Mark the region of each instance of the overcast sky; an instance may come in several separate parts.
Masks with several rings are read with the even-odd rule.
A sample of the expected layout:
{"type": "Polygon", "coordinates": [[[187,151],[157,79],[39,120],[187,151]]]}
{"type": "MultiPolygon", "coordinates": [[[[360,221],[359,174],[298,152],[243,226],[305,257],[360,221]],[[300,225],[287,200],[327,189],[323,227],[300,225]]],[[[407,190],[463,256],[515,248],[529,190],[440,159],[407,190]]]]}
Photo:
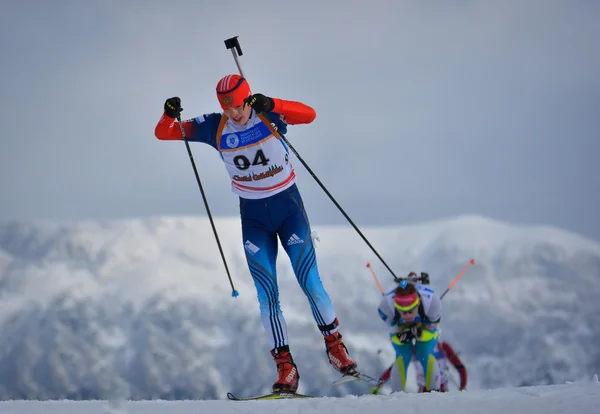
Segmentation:
{"type": "MultiPolygon", "coordinates": [[[[225,39],[239,34],[243,50],[241,64],[254,92],[307,103],[318,111],[314,124],[289,128],[287,138],[357,225],[406,224],[472,213],[519,224],[550,224],[600,240],[600,46],[600,1],[505,1],[350,1],[159,1],[23,0],[16,2],[2,1],[0,16],[0,207],[0,219],[84,219],[206,214],[184,144],[155,140],[153,131],[167,97],[181,96],[186,118],[220,110],[214,91],[218,79],[237,70],[231,54],[224,46],[225,39]]],[[[206,145],[192,144],[192,150],[214,215],[236,215],[239,207],[216,151],[206,145]]],[[[294,163],[312,224],[346,223],[341,214],[299,162],[294,163]]]]}

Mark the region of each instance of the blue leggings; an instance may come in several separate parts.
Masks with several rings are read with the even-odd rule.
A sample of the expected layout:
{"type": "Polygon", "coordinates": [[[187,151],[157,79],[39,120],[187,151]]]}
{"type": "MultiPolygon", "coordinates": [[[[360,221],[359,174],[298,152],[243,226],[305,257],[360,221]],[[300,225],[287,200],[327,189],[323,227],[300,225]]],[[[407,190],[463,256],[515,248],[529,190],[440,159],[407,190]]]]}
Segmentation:
{"type": "Polygon", "coordinates": [[[323,287],[318,271],[314,246],[310,235],[311,230],[301,197],[296,185],[272,196],[264,199],[240,199],[240,210],[242,226],[242,233],[247,263],[257,291],[262,322],[270,341],[271,349],[288,345],[287,328],[280,306],[276,270],[276,261],[278,250],[278,237],[290,259],[297,281],[307,298],[317,325],[324,335],[335,332],[338,328],[334,327],[335,313],[330,297],[323,287]]]}
{"type": "Polygon", "coordinates": [[[392,338],[392,344],[396,353],[396,364],[401,382],[402,390],[406,391],[406,379],[408,367],[413,357],[413,353],[421,364],[424,371],[425,386],[427,390],[439,390],[440,384],[440,370],[434,352],[437,341],[437,334],[436,337],[426,341],[417,341],[414,345],[411,343],[400,343],[392,338]]]}

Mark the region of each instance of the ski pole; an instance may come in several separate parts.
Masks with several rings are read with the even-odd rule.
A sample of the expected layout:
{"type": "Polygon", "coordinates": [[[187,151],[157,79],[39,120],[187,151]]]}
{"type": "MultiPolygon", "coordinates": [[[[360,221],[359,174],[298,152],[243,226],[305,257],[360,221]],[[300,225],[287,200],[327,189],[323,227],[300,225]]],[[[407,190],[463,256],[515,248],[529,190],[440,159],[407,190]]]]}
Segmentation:
{"type": "Polygon", "coordinates": [[[471,259],[469,262],[461,271],[457,276],[450,284],[440,297],[440,300],[449,292],[463,275],[466,271],[471,265],[475,264],[475,260],[471,259]]]}
{"type": "Polygon", "coordinates": [[[238,292],[234,287],[232,279],[223,251],[218,235],[206,197],[201,182],[195,163],[180,116],[178,114],[177,119],[180,129],[191,163],[204,203],[212,228],[220,253],[223,262],[229,279],[232,290],[232,297],[236,297],[240,294],[238,292]]]}
{"type": "Polygon", "coordinates": [[[366,267],[369,268],[373,276],[380,291],[382,295],[385,295],[384,291],[370,263],[367,263],[366,267]]]}
{"type": "MultiPolygon", "coordinates": [[[[327,195],[347,220],[377,257],[394,277],[396,280],[396,275],[359,229],[350,218],[339,204],[325,187],[312,170],[302,158],[296,150],[290,143],[284,135],[279,132],[276,132],[284,142],[292,151],[298,159],[327,195]]],[[[241,47],[238,40],[238,36],[236,36],[225,40],[225,45],[227,49],[231,49],[235,62],[242,77],[245,77],[241,68],[237,55],[242,55],[241,47]]]]}
{"type": "MultiPolygon", "coordinates": [[[[440,297],[441,301],[445,295],[449,292],[463,275],[466,271],[471,265],[475,264],[475,260],[471,259],[467,265],[465,266],[440,297]]],[[[366,267],[370,270],[375,280],[382,295],[385,295],[384,291],[370,263],[367,263],[366,267]]],[[[420,278],[419,276],[411,278],[412,274],[416,276],[417,273],[411,272],[408,277],[404,279],[409,281],[412,280],[418,281],[420,280],[422,281],[424,276],[428,277],[427,278],[427,284],[429,279],[429,275],[422,272],[420,278]]],[[[397,282],[403,279],[395,279],[397,282]]]]}

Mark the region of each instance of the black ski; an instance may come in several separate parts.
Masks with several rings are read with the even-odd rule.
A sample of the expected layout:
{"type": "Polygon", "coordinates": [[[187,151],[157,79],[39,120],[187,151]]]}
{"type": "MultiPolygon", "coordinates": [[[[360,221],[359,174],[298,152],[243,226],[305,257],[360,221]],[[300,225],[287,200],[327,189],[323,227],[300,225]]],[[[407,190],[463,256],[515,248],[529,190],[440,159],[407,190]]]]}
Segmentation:
{"type": "Polygon", "coordinates": [[[317,397],[297,393],[283,392],[275,392],[259,396],[243,398],[237,397],[231,393],[227,393],[228,400],[239,401],[264,400],[294,399],[315,398],[317,397]]]}

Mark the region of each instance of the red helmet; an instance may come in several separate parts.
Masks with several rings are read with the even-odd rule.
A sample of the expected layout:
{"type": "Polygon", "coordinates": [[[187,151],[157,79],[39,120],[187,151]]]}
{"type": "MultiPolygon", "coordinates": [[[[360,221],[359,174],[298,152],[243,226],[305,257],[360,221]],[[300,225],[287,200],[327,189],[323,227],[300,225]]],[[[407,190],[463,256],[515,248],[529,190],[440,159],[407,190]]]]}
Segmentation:
{"type": "Polygon", "coordinates": [[[224,76],[219,82],[216,87],[217,96],[222,108],[226,109],[239,106],[244,103],[244,99],[251,95],[251,91],[248,82],[242,76],[235,74],[224,76]]]}

